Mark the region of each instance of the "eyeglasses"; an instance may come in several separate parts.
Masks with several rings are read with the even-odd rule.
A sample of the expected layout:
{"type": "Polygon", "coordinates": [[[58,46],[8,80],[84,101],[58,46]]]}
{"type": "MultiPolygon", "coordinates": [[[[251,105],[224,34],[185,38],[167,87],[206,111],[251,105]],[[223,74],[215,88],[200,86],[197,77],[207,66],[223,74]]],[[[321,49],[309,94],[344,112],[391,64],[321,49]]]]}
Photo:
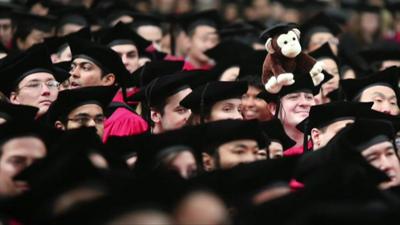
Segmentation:
{"type": "Polygon", "coordinates": [[[20,89],[25,88],[33,90],[39,90],[43,88],[43,85],[45,85],[50,89],[58,89],[60,83],[55,80],[49,80],[47,81],[33,81],[29,82],[25,85],[19,88],[20,89]]]}
{"type": "Polygon", "coordinates": [[[104,122],[106,118],[106,117],[102,115],[101,115],[94,117],[95,118],[88,116],[80,116],[73,118],[69,118],[66,120],[71,121],[78,123],[85,126],[89,125],[90,121],[94,120],[93,121],[98,125],[99,124],[105,123],[104,122]]]}

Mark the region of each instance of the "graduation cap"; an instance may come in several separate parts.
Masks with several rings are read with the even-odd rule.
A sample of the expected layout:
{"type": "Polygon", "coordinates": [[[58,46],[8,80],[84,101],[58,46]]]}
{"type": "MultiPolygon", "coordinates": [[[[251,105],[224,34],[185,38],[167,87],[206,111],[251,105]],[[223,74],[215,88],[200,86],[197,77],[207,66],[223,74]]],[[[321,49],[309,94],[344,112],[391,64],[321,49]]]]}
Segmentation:
{"type": "Polygon", "coordinates": [[[95,104],[101,106],[104,110],[109,104],[117,92],[117,88],[114,86],[110,87],[87,87],[76,89],[69,90],[65,90],[60,92],[57,99],[50,107],[48,113],[48,121],[50,125],[54,125],[55,121],[60,120],[66,119],[71,111],[80,106],[87,104],[95,104]]]}
{"type": "Polygon", "coordinates": [[[363,59],[370,64],[372,63],[385,61],[386,60],[400,60],[400,55],[399,57],[400,49],[400,44],[397,42],[389,40],[386,40],[375,43],[374,43],[367,48],[361,50],[359,54],[360,54],[363,59]]]}
{"type": "Polygon", "coordinates": [[[88,27],[93,24],[97,24],[97,19],[93,13],[89,10],[86,8],[82,6],[68,6],[70,7],[63,6],[65,7],[55,9],[49,13],[58,17],[57,28],[59,29],[65,25],[69,24],[73,24],[78,25],[84,27],[88,27]]]}
{"type": "Polygon", "coordinates": [[[261,83],[262,66],[264,62],[264,60],[267,54],[267,51],[263,50],[255,50],[249,55],[244,59],[241,62],[239,66],[240,67],[239,74],[237,78],[240,81],[247,81],[252,80],[255,78],[257,81],[257,83],[261,83]]]}
{"type": "Polygon", "coordinates": [[[229,82],[217,81],[213,81],[205,84],[196,88],[180,102],[180,105],[192,110],[192,113],[200,114],[200,116],[205,116],[201,114],[203,114],[205,110],[212,107],[216,102],[228,99],[235,98],[241,98],[242,95],[247,92],[248,86],[246,82],[229,82]]]}
{"type": "Polygon", "coordinates": [[[150,83],[152,80],[160,76],[172,74],[182,70],[184,63],[183,61],[149,61],[151,62],[146,62],[143,66],[139,68],[132,73],[131,78],[129,83],[133,86],[139,87],[143,87],[150,83]]]}
{"type": "Polygon", "coordinates": [[[332,52],[332,50],[329,44],[330,43],[325,43],[322,45],[317,49],[308,54],[317,60],[318,60],[326,58],[333,59],[339,67],[339,60],[336,55],[332,52]]]}
{"type": "Polygon", "coordinates": [[[216,147],[217,147],[228,142],[247,139],[254,140],[256,141],[260,149],[265,148],[269,144],[269,140],[263,133],[259,123],[257,120],[235,120],[229,119],[227,120],[221,120],[203,124],[203,135],[198,138],[202,138],[202,151],[208,153],[213,154],[216,147]]]}
{"type": "Polygon", "coordinates": [[[197,76],[196,72],[190,71],[179,71],[178,73],[162,76],[157,78],[153,80],[132,97],[131,100],[136,101],[142,101],[146,102],[148,107],[154,106],[156,104],[174,94],[186,88],[190,88],[190,86],[197,82],[198,82],[199,76],[197,76]]]}
{"type": "Polygon", "coordinates": [[[70,73],[69,73],[71,65],[71,61],[63,61],[65,62],[61,62],[54,64],[53,63],[53,68],[54,74],[53,74],[55,78],[59,83],[63,83],[65,81],[70,77],[70,73]]]}
{"type": "Polygon", "coordinates": [[[62,37],[52,37],[46,38],[45,37],[44,42],[47,47],[50,54],[56,53],[65,48],[68,47],[68,39],[73,37],[78,38],[90,40],[91,39],[91,35],[90,28],[88,27],[84,27],[78,31],[67,35],[62,37]]]}
{"type": "Polygon", "coordinates": [[[272,38],[276,35],[282,33],[286,33],[291,30],[295,28],[299,29],[299,27],[297,24],[293,23],[279,23],[269,27],[261,33],[260,38],[263,42],[264,43],[266,42],[268,38],[272,38]]]}
{"type": "Polygon", "coordinates": [[[36,116],[38,109],[38,108],[26,105],[18,105],[9,103],[4,101],[0,101],[0,117],[6,120],[6,121],[11,120],[34,120],[36,116]]]}
{"type": "Polygon", "coordinates": [[[5,19],[15,19],[15,17],[14,12],[16,11],[20,11],[20,12],[24,10],[24,8],[20,5],[15,4],[11,3],[7,3],[1,2],[0,5],[0,18],[5,19]]]}
{"type": "Polygon", "coordinates": [[[293,93],[297,91],[306,90],[310,91],[314,96],[318,94],[322,85],[331,79],[333,76],[328,73],[325,71],[321,72],[323,73],[325,77],[324,79],[319,85],[315,86],[310,75],[308,74],[303,74],[295,71],[293,74],[294,76],[295,83],[289,86],[283,86],[282,89],[275,95],[282,97],[290,93],[293,93]]]}
{"type": "Polygon", "coordinates": [[[371,4],[364,2],[362,2],[356,5],[355,6],[356,11],[358,11],[360,13],[366,12],[379,14],[382,11],[382,7],[381,7],[377,5],[371,4]]]}
{"type": "Polygon", "coordinates": [[[332,34],[334,36],[336,36],[341,33],[341,29],[339,25],[324,12],[321,12],[309,19],[300,26],[300,30],[302,31],[302,35],[301,39],[303,43],[303,46],[308,46],[308,42],[309,42],[312,35],[319,32],[328,32],[332,34]]]}
{"type": "Polygon", "coordinates": [[[135,32],[132,31],[129,27],[129,26],[121,22],[120,22],[112,28],[107,30],[100,39],[100,43],[109,46],[107,47],[111,47],[115,45],[130,44],[135,46],[138,50],[139,54],[143,54],[148,46],[151,45],[151,42],[146,40],[139,35],[135,32]]]}
{"type": "Polygon", "coordinates": [[[257,98],[263,99],[265,102],[270,103],[277,103],[279,100],[279,96],[278,96],[274,94],[272,94],[266,91],[261,91],[257,96],[257,98]]]}
{"type": "Polygon", "coordinates": [[[22,12],[15,12],[14,15],[16,18],[18,22],[18,28],[15,34],[18,38],[19,33],[22,33],[22,30],[27,30],[36,29],[45,32],[51,32],[54,27],[55,27],[56,19],[54,16],[49,16],[51,15],[45,16],[40,16],[33,14],[22,12]]]}
{"type": "Polygon", "coordinates": [[[44,72],[54,74],[53,67],[46,49],[44,45],[40,44],[35,46],[34,46],[25,52],[15,55],[11,55],[6,57],[2,59],[0,70],[0,91],[7,96],[10,96],[10,93],[17,87],[19,82],[27,76],[33,73],[44,72]]]}
{"type": "Polygon", "coordinates": [[[132,13],[133,18],[133,22],[130,24],[134,30],[137,30],[139,27],[147,25],[161,27],[162,22],[166,19],[161,16],[153,15],[155,14],[142,13],[136,12],[138,13],[132,13]]]}
{"type": "Polygon", "coordinates": [[[206,10],[204,11],[187,13],[182,15],[178,17],[178,21],[187,34],[190,34],[197,26],[204,25],[213,27],[217,29],[217,30],[220,28],[222,21],[217,10],[206,10]]]}
{"type": "Polygon", "coordinates": [[[82,39],[73,37],[68,39],[68,43],[71,49],[72,57],[73,59],[80,58],[88,59],[101,68],[105,74],[109,73],[113,73],[115,75],[117,83],[122,87],[126,86],[128,80],[130,75],[126,69],[119,55],[114,51],[102,45],[82,39]]]}
{"type": "Polygon", "coordinates": [[[220,62],[222,64],[239,65],[242,60],[243,60],[251,54],[254,50],[249,46],[244,44],[237,41],[222,41],[215,46],[215,47],[210,49],[205,52],[206,55],[213,59],[217,62],[217,66],[220,62]],[[240,51],[240,54],[236,54],[239,53],[240,51]]]}
{"type": "Polygon", "coordinates": [[[312,106],[310,110],[309,116],[297,125],[297,129],[298,129],[304,133],[308,133],[313,128],[318,128],[320,129],[330,124],[341,120],[348,119],[355,119],[360,116],[365,112],[370,111],[373,103],[367,102],[369,103],[349,102],[334,102],[320,105],[312,106]]]}
{"type": "Polygon", "coordinates": [[[359,97],[364,90],[372,86],[383,85],[388,86],[394,90],[396,94],[397,98],[399,98],[398,90],[399,74],[400,69],[397,67],[390,67],[388,68],[366,77],[356,79],[352,79],[340,80],[340,84],[343,90],[348,101],[355,101],[357,97],[359,97]]]}
{"type": "Polygon", "coordinates": [[[222,27],[218,32],[222,40],[229,39],[236,37],[242,37],[248,35],[253,35],[257,37],[258,36],[260,31],[254,26],[249,23],[243,22],[236,22],[222,27]]]}
{"type": "Polygon", "coordinates": [[[278,119],[273,119],[268,121],[260,123],[261,129],[267,134],[268,138],[272,141],[276,141],[282,144],[283,150],[289,149],[290,148],[296,144],[296,142],[289,137],[286,133],[280,120],[278,119]]]}

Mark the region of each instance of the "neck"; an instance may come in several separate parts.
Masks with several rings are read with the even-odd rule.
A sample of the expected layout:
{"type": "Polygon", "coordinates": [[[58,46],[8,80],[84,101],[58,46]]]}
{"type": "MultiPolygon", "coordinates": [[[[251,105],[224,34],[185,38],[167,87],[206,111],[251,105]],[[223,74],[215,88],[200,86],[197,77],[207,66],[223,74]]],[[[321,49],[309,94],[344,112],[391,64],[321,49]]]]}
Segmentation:
{"type": "Polygon", "coordinates": [[[163,130],[161,126],[162,125],[155,124],[153,128],[152,126],[151,133],[154,134],[159,134],[163,132],[163,130]]]}
{"type": "Polygon", "coordinates": [[[297,129],[296,127],[283,124],[284,128],[284,129],[286,133],[290,138],[296,142],[296,145],[294,146],[302,146],[303,144],[303,142],[304,134],[297,129]]]}

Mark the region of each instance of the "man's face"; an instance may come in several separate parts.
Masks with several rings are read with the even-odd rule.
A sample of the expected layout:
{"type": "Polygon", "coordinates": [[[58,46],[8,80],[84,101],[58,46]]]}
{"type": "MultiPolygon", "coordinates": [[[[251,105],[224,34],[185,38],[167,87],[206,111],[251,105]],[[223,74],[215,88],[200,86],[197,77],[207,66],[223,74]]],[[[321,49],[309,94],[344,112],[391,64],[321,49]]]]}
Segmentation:
{"type": "Polygon", "coordinates": [[[139,66],[139,54],[137,49],[136,46],[135,46],[131,44],[125,44],[121,45],[116,45],[111,47],[111,49],[118,53],[121,58],[124,65],[127,70],[131,73],[135,71],[139,66]]]}
{"type": "Polygon", "coordinates": [[[69,34],[77,32],[83,28],[83,26],[75,24],[65,24],[59,31],[57,35],[61,37],[64,36],[68,35],[69,34]]]}
{"type": "Polygon", "coordinates": [[[288,94],[281,98],[281,106],[279,110],[279,118],[284,126],[294,127],[306,118],[308,117],[311,106],[315,105],[314,97],[311,93],[305,92],[297,92],[288,94]]]}
{"type": "Polygon", "coordinates": [[[282,144],[279,144],[281,143],[275,141],[271,141],[270,145],[268,146],[269,154],[269,159],[274,159],[283,157],[283,149],[284,151],[282,144]]]}
{"type": "Polygon", "coordinates": [[[272,116],[272,115],[268,109],[267,103],[263,100],[256,97],[261,91],[261,90],[253,86],[249,86],[247,93],[245,93],[242,97],[242,103],[241,101],[242,106],[241,111],[244,119],[246,120],[257,119],[261,121],[265,121],[273,117],[272,116]]]}
{"type": "Polygon", "coordinates": [[[317,150],[323,147],[341,130],[348,124],[352,123],[355,121],[352,119],[347,119],[338,121],[335,122],[330,124],[323,129],[321,129],[313,128],[311,132],[311,136],[313,143],[313,150],[317,150]]]}
{"type": "Polygon", "coordinates": [[[185,151],[181,152],[171,161],[169,167],[170,165],[171,169],[177,171],[183,178],[187,179],[192,177],[196,174],[197,170],[197,166],[195,158],[193,154],[189,151],[185,151]]]}
{"type": "Polygon", "coordinates": [[[15,91],[11,93],[10,98],[11,103],[15,104],[19,104],[33,106],[39,108],[38,116],[42,115],[47,112],[48,109],[52,102],[56,101],[58,94],[58,83],[55,79],[53,75],[45,72],[38,72],[27,76],[20,81],[15,91]]]}
{"type": "Polygon", "coordinates": [[[80,58],[75,58],[71,64],[71,72],[70,70],[71,75],[69,79],[70,79],[70,87],[71,89],[75,88],[93,86],[102,86],[103,84],[102,75],[102,71],[99,66],[98,66],[91,61],[86,59],[80,58]]]}
{"type": "Polygon", "coordinates": [[[187,121],[191,114],[191,113],[192,112],[184,107],[180,106],[180,101],[193,91],[189,88],[186,88],[167,98],[167,103],[164,108],[164,113],[161,117],[159,123],[161,127],[161,131],[164,131],[177,129],[182,127],[186,125],[187,121]]]}
{"type": "Polygon", "coordinates": [[[160,27],[152,25],[143,25],[145,26],[141,26],[137,29],[137,33],[145,39],[152,42],[155,48],[160,51],[161,47],[162,31],[160,27]]]}
{"type": "Polygon", "coordinates": [[[257,142],[255,140],[246,139],[242,140],[239,140],[228,142],[218,147],[217,151],[219,156],[219,163],[220,169],[228,169],[233,167],[241,163],[248,163],[256,161],[258,157],[258,152],[259,150],[257,142]]]}
{"type": "Polygon", "coordinates": [[[324,96],[325,98],[327,94],[337,89],[338,89],[339,85],[340,76],[338,67],[335,61],[331,59],[325,59],[321,60],[318,60],[324,64],[324,70],[333,75],[333,78],[332,78],[327,82],[322,85],[321,89],[324,96]]]}
{"type": "Polygon", "coordinates": [[[6,18],[2,18],[1,20],[0,18],[0,38],[3,45],[8,45],[10,42],[13,36],[14,30],[12,26],[12,22],[11,19],[6,18]]]}
{"type": "Polygon", "coordinates": [[[212,106],[209,120],[206,121],[208,122],[221,120],[230,119],[243,119],[243,117],[241,113],[241,100],[232,98],[233,99],[228,99],[219,101],[217,102],[212,106]]]}
{"type": "Polygon", "coordinates": [[[42,43],[46,37],[47,36],[45,32],[35,29],[33,29],[24,40],[18,39],[17,42],[19,49],[24,51],[28,49],[34,45],[40,43],[42,43]]]}
{"type": "Polygon", "coordinates": [[[325,43],[329,43],[329,45],[335,55],[337,55],[338,51],[338,39],[330,33],[326,32],[317,32],[311,36],[308,47],[308,51],[311,52],[317,49],[323,45],[325,43]]]}
{"type": "Polygon", "coordinates": [[[72,54],[69,46],[67,47],[61,52],[60,52],[58,60],[58,62],[70,61],[72,58],[72,54]]]}
{"type": "Polygon", "coordinates": [[[17,194],[27,190],[28,188],[27,183],[20,181],[13,181],[13,178],[22,171],[31,165],[35,161],[44,157],[45,157],[47,151],[44,143],[39,138],[35,137],[28,137],[17,137],[9,140],[4,143],[2,147],[2,153],[0,159],[0,179],[0,183],[5,182],[9,182],[8,194],[17,194]]]}
{"type": "Polygon", "coordinates": [[[392,115],[398,115],[399,113],[399,108],[397,100],[396,95],[393,89],[389,87],[380,85],[376,85],[368,88],[363,91],[360,98],[360,102],[372,102],[374,103],[372,107],[372,109],[380,112],[392,115]]]}
{"type": "Polygon", "coordinates": [[[392,143],[388,141],[386,141],[371,146],[364,150],[362,152],[363,157],[373,166],[386,173],[386,174],[391,180],[387,182],[382,183],[380,186],[383,190],[391,187],[400,185],[400,163],[392,143]]]}
{"type": "Polygon", "coordinates": [[[75,129],[84,126],[91,127],[95,127],[97,131],[97,134],[101,137],[103,136],[104,128],[104,123],[105,117],[102,109],[99,105],[95,104],[86,104],[76,108],[70,112],[67,119],[68,119],[66,126],[66,130],[75,129]]]}
{"type": "Polygon", "coordinates": [[[214,47],[218,44],[219,40],[219,38],[217,34],[216,29],[212,27],[204,25],[199,25],[201,26],[197,26],[193,32],[193,34],[190,39],[190,45],[189,56],[203,62],[205,62],[209,61],[209,57],[208,56],[204,54],[204,52],[214,47]]]}

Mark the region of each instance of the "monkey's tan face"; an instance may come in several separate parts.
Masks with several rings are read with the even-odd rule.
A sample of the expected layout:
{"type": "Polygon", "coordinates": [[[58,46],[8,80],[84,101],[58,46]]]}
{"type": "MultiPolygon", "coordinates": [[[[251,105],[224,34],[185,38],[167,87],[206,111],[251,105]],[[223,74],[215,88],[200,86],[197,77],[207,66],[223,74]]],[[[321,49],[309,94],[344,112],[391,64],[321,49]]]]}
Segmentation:
{"type": "Polygon", "coordinates": [[[292,31],[292,30],[288,32],[289,33],[279,35],[279,36],[277,39],[277,44],[281,49],[281,54],[289,58],[295,58],[301,51],[302,50],[301,47],[298,37],[295,32],[292,31]]]}

